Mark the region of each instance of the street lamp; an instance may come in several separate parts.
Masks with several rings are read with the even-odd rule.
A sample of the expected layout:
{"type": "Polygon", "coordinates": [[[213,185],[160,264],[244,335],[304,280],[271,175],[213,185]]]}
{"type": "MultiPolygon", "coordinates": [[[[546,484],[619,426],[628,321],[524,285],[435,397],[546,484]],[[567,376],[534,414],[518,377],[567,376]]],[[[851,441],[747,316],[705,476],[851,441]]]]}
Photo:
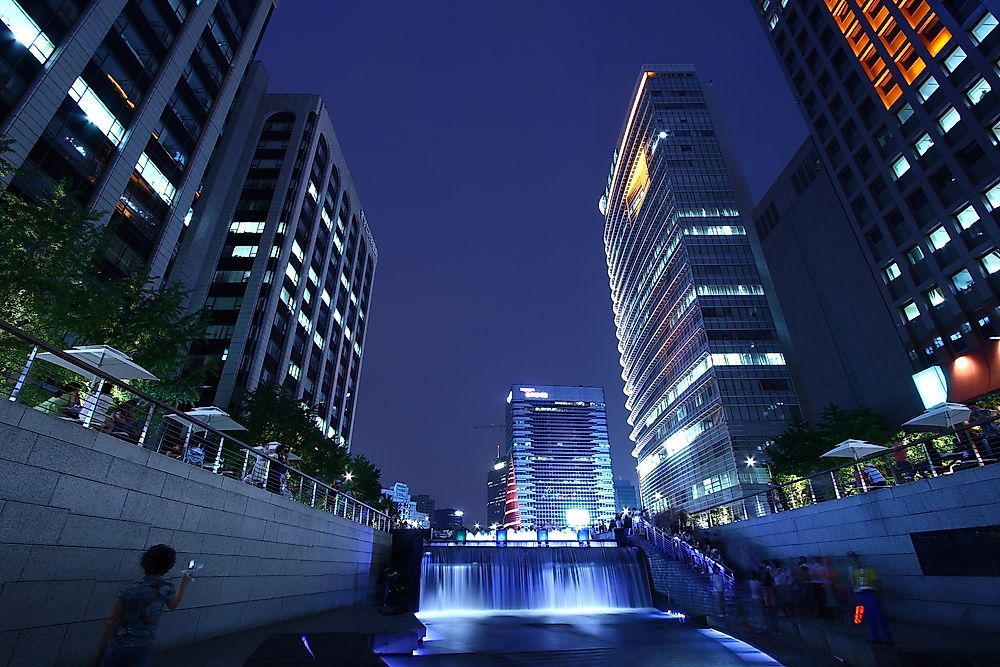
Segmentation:
{"type": "Polygon", "coordinates": [[[481,527],[479,523],[478,522],[474,524],[474,529],[478,531],[480,528],[481,527]]]}
{"type": "Polygon", "coordinates": [[[354,476],[352,472],[346,472],[345,477],[346,481],[351,482],[354,476]]]}
{"type": "Polygon", "coordinates": [[[746,463],[747,467],[751,467],[752,468],[756,466],[756,461],[754,457],[755,456],[749,455],[746,458],[746,463]]]}

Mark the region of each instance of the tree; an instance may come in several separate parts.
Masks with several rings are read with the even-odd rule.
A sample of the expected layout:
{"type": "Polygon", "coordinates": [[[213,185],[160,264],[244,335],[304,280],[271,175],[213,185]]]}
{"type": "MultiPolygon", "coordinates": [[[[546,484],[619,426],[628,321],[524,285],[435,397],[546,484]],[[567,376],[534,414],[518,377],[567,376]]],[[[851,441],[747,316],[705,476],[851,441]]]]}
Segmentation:
{"type": "Polygon", "coordinates": [[[766,449],[773,475],[798,477],[821,471],[837,464],[837,460],[820,458],[822,454],[849,438],[864,440],[874,443],[886,443],[891,441],[894,433],[883,425],[881,418],[869,408],[845,410],[831,403],[823,412],[819,421],[815,426],[804,422],[793,424],[766,449]]]}
{"type": "Polygon", "coordinates": [[[391,507],[391,500],[383,496],[381,492],[382,487],[380,478],[381,472],[365,455],[354,455],[350,463],[350,471],[352,475],[350,486],[353,497],[377,508],[385,509],[387,502],[391,507]]]}
{"type": "MultiPolygon", "coordinates": [[[[148,389],[176,401],[193,400],[198,376],[180,372],[190,341],[200,335],[205,321],[201,312],[185,313],[186,290],[175,283],[156,288],[148,272],[140,271],[124,276],[103,275],[100,266],[113,231],[111,224],[101,224],[102,215],[94,209],[81,205],[66,183],[58,183],[47,197],[33,199],[5,191],[0,197],[0,317],[53,345],[107,344],[132,356],[136,362],[160,377],[164,382],[147,385],[148,389]]],[[[7,339],[0,347],[0,371],[15,372],[24,361],[26,347],[7,339]]],[[[2,157],[10,142],[0,140],[0,175],[9,175],[14,170],[2,157]]]]}

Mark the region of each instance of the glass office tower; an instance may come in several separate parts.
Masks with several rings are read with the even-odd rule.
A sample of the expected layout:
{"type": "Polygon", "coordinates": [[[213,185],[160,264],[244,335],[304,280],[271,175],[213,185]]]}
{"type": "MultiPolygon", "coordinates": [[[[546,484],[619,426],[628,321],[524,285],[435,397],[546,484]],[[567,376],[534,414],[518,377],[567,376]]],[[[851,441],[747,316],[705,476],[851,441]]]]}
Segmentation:
{"type": "Polygon", "coordinates": [[[277,0],[0,0],[0,134],[15,141],[7,159],[23,171],[3,184],[30,196],[45,196],[55,181],[67,179],[82,200],[116,221],[116,234],[107,250],[105,271],[122,274],[145,266],[157,280],[165,276],[200,192],[202,177],[245,72],[277,0]]]}
{"type": "Polygon", "coordinates": [[[513,385],[507,398],[507,492],[504,525],[509,528],[544,529],[587,526],[612,519],[615,513],[613,481],[604,392],[600,387],[513,385]]]}
{"type": "Polygon", "coordinates": [[[194,211],[192,231],[181,248],[175,278],[192,287],[192,304],[204,305],[210,315],[204,338],[191,345],[192,364],[205,364],[210,373],[203,389],[203,402],[227,408],[238,402],[242,391],[270,383],[282,385],[302,401],[317,409],[326,435],[350,446],[378,250],[324,102],[316,95],[265,94],[267,79],[260,65],[250,70],[238,103],[243,112],[225,135],[206,179],[206,193],[194,211]]]}
{"type": "Polygon", "coordinates": [[[658,510],[676,506],[689,510],[707,507],[765,487],[768,478],[760,462],[763,447],[798,415],[797,401],[782,350],[768,278],[755,237],[750,235],[741,210],[747,200],[741,175],[730,148],[711,85],[702,82],[690,65],[648,67],[639,78],[599,208],[606,218],[605,243],[615,319],[643,507],[658,510]]]}
{"type": "Polygon", "coordinates": [[[902,340],[925,406],[946,400],[967,401],[1000,387],[1000,270],[1000,90],[1000,38],[995,1],[958,0],[753,0],[764,30],[778,55],[801,109],[872,273],[879,278],[870,288],[880,291],[902,340]]]}

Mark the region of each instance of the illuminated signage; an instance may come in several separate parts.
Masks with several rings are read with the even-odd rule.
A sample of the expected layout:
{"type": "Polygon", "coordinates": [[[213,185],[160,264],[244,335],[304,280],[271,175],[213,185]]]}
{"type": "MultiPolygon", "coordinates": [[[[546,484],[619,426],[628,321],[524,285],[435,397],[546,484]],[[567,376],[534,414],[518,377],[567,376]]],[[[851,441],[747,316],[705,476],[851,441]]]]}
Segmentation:
{"type": "Polygon", "coordinates": [[[521,387],[520,391],[524,396],[526,398],[545,399],[549,398],[549,394],[545,392],[536,391],[535,388],[525,387],[521,387]]]}
{"type": "Polygon", "coordinates": [[[947,383],[943,372],[940,366],[933,366],[929,368],[912,375],[912,378],[925,409],[935,407],[947,401],[947,383]]]}

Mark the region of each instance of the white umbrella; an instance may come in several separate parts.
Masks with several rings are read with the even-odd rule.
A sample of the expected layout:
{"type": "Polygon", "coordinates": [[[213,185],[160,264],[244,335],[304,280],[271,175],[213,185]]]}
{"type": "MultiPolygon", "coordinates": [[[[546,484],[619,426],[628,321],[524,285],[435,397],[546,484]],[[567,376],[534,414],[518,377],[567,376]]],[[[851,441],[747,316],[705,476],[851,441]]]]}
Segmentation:
{"type": "MultiPolygon", "coordinates": [[[[235,421],[230,415],[221,409],[215,406],[209,406],[207,407],[197,407],[184,413],[186,415],[212,427],[220,431],[238,431],[247,430],[244,426],[235,421]]],[[[181,422],[192,427],[196,430],[202,430],[192,423],[187,422],[179,415],[169,414],[167,417],[181,422]]]]}
{"type": "Polygon", "coordinates": [[[931,408],[914,418],[904,423],[903,426],[918,427],[942,427],[950,429],[956,425],[968,420],[971,415],[972,410],[966,405],[954,403],[944,403],[938,406],[931,408]]]}
{"type": "MultiPolygon", "coordinates": [[[[126,354],[109,346],[103,345],[94,346],[79,346],[63,351],[67,355],[93,366],[119,380],[139,379],[150,380],[159,380],[156,376],[137,364],[126,354]]],[[[41,359],[77,373],[93,381],[95,376],[72,362],[61,358],[52,353],[45,352],[37,355],[37,359],[41,359]]]]}
{"type": "Polygon", "coordinates": [[[851,458],[856,460],[867,455],[889,450],[888,448],[857,439],[849,439],[840,443],[834,448],[820,456],[822,457],[851,458]]]}

